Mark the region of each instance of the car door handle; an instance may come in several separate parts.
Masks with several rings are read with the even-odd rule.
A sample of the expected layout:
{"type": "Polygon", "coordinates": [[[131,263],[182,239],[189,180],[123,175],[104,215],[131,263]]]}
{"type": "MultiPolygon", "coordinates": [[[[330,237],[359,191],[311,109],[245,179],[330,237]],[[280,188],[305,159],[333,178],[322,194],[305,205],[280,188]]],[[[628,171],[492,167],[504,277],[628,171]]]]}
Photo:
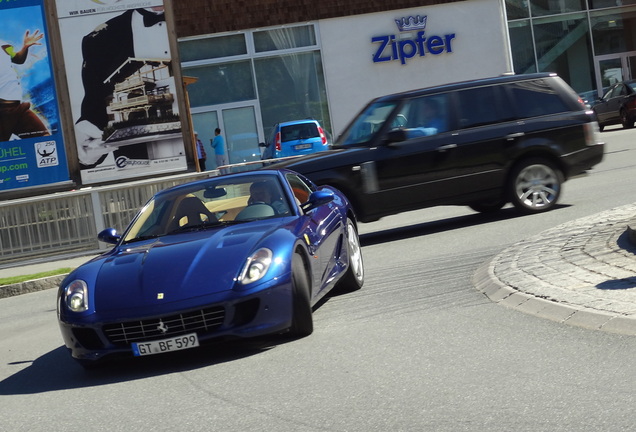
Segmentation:
{"type": "Polygon", "coordinates": [[[524,132],[521,132],[517,133],[513,133],[506,136],[506,140],[511,141],[515,139],[519,138],[525,135],[525,133],[524,132]]]}
{"type": "Polygon", "coordinates": [[[445,152],[446,151],[457,147],[457,144],[449,144],[447,145],[441,146],[437,148],[437,151],[441,152],[445,152]]]}

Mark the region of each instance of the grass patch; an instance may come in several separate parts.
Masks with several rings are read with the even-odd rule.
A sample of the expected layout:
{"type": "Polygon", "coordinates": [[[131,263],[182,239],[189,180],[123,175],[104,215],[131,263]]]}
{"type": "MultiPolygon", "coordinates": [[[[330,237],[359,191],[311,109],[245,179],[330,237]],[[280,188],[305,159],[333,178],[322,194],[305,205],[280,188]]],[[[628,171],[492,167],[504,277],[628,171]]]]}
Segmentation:
{"type": "Polygon", "coordinates": [[[0,278],[0,286],[6,285],[10,285],[32,280],[38,279],[46,277],[55,276],[63,274],[67,274],[71,272],[73,268],[60,268],[62,269],[53,270],[29,275],[17,276],[6,278],[0,278]]]}

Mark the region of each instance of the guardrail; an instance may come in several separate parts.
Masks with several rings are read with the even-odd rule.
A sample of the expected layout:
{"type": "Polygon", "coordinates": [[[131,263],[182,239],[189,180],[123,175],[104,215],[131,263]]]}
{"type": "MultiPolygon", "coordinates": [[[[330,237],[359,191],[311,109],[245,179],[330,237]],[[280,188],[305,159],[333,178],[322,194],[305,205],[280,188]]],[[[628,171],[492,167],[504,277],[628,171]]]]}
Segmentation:
{"type": "Polygon", "coordinates": [[[191,181],[218,175],[220,169],[231,172],[258,168],[265,163],[278,161],[291,158],[281,158],[262,161],[246,162],[222,166],[216,169],[199,173],[190,173],[107,186],[81,188],[83,189],[9,201],[0,201],[0,266],[39,257],[85,252],[89,254],[99,252],[109,247],[97,241],[97,233],[108,227],[112,227],[120,231],[124,230],[138,209],[142,207],[152,195],[163,189],[191,181]]]}
{"type": "Polygon", "coordinates": [[[92,253],[107,248],[97,241],[97,233],[108,226],[121,230],[125,229],[137,210],[157,191],[183,183],[202,178],[218,175],[218,171],[207,171],[202,173],[192,173],[115,185],[80,189],[78,190],[16,200],[0,202],[0,265],[44,256],[83,252],[92,253]]]}

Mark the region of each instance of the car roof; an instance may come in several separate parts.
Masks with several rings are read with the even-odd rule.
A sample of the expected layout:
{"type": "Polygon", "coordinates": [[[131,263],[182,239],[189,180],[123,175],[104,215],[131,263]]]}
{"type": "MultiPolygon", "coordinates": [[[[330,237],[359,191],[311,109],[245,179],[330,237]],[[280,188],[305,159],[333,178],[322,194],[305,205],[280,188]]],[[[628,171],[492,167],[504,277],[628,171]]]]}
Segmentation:
{"type": "Polygon", "coordinates": [[[309,123],[313,123],[317,124],[319,123],[317,120],[313,119],[303,119],[301,120],[293,120],[289,121],[281,122],[278,124],[280,127],[298,124],[309,123]]]}
{"type": "Polygon", "coordinates": [[[458,82],[429,87],[391,94],[379,97],[373,100],[373,102],[378,102],[398,100],[422,95],[430,93],[434,93],[450,91],[478,86],[495,84],[531,80],[541,78],[557,77],[557,73],[547,72],[542,73],[522,74],[505,74],[498,76],[458,82]]]}

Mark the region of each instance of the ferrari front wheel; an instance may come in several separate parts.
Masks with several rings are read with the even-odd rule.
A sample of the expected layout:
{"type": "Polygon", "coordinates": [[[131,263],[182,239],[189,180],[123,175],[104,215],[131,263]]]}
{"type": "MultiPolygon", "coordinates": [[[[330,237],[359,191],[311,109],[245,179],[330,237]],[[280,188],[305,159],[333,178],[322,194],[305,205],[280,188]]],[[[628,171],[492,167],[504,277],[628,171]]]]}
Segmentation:
{"type": "Polygon", "coordinates": [[[292,262],[292,324],[290,330],[293,337],[302,337],[310,335],[313,331],[313,319],[310,295],[310,282],[304,259],[300,253],[295,252],[292,262]]]}

